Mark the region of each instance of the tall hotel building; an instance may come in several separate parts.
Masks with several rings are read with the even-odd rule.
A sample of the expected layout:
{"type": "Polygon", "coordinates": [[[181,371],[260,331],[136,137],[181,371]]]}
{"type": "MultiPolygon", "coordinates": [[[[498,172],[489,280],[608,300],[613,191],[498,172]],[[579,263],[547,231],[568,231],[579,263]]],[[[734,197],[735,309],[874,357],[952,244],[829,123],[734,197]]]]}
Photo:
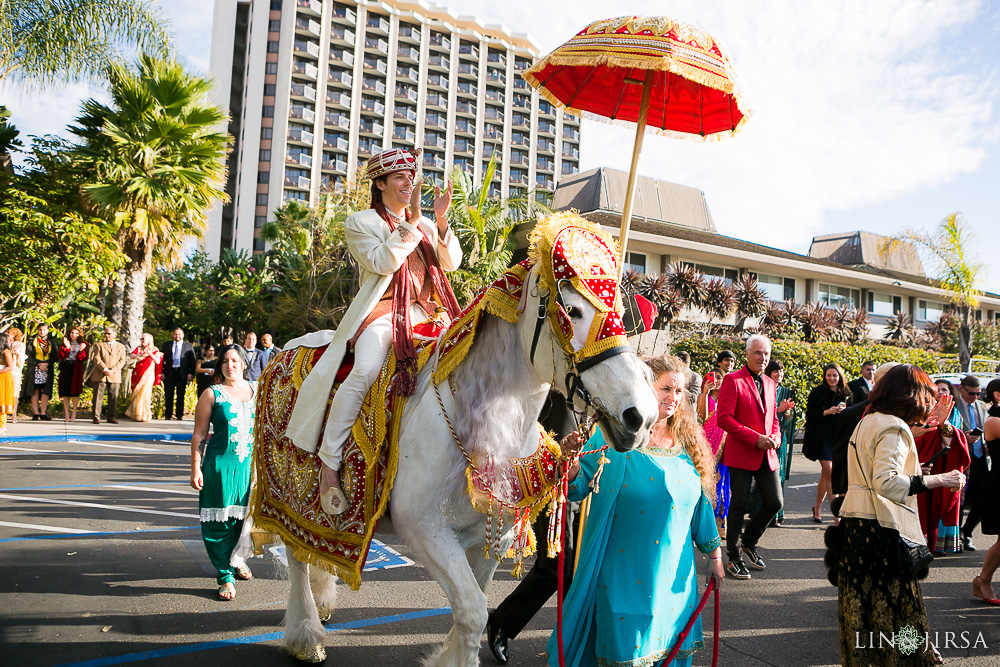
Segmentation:
{"type": "Polygon", "coordinates": [[[259,228],[290,198],[315,204],[320,193],[352,181],[370,154],[390,147],[423,148],[423,175],[440,183],[455,165],[481,182],[492,154],[497,153],[499,166],[490,186],[491,194],[504,196],[525,188],[553,192],[558,177],[579,172],[579,121],[539,97],[519,75],[541,54],[529,37],[498,25],[485,25],[475,18],[456,15],[444,7],[419,0],[386,0],[382,2],[318,0],[216,0],[210,69],[217,82],[214,101],[230,112],[229,133],[236,139],[228,161],[227,193],[231,201],[212,210],[204,248],[214,257],[226,248],[263,251],[259,228]]]}

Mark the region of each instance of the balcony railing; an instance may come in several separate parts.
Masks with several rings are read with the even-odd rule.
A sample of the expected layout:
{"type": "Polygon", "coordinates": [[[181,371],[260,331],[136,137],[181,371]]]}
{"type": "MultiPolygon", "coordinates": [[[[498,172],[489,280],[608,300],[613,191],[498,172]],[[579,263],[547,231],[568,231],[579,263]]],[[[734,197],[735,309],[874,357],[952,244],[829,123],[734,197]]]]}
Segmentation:
{"type": "Polygon", "coordinates": [[[447,90],[449,82],[447,77],[441,74],[432,74],[427,77],[427,82],[429,86],[440,88],[447,90]]]}
{"type": "Polygon", "coordinates": [[[371,71],[376,71],[384,75],[387,75],[388,67],[386,61],[380,58],[368,56],[364,58],[364,64],[363,62],[364,69],[371,71]]]}
{"type": "Polygon", "coordinates": [[[470,82],[466,81],[459,81],[457,85],[457,89],[460,94],[467,95],[475,97],[478,93],[478,89],[476,85],[470,82]]]}
{"type": "Polygon", "coordinates": [[[322,162],[321,168],[325,170],[341,172],[347,172],[347,160],[326,160],[322,162]]]}
{"type": "Polygon", "coordinates": [[[400,38],[417,41],[419,42],[421,38],[421,32],[417,27],[406,25],[401,25],[398,33],[400,38]]]}
{"type": "Polygon", "coordinates": [[[305,10],[318,16],[322,14],[322,4],[317,0],[297,0],[296,4],[298,8],[305,10]]]}
{"type": "Polygon", "coordinates": [[[320,50],[318,43],[312,41],[308,41],[296,39],[293,43],[293,51],[300,54],[307,54],[318,59],[320,50]]]}
{"type": "Polygon", "coordinates": [[[414,103],[418,103],[419,97],[416,89],[408,86],[396,85],[395,94],[396,99],[405,99],[414,103]]]}
{"type": "Polygon", "coordinates": [[[362,100],[361,109],[367,112],[373,113],[380,116],[384,114],[385,110],[384,104],[376,100],[368,100],[363,102],[362,100]]]}
{"type": "Polygon", "coordinates": [[[430,39],[430,45],[436,47],[446,50],[450,50],[451,46],[451,41],[443,33],[432,33],[430,39]]]}
{"type": "Polygon", "coordinates": [[[341,107],[350,108],[351,104],[351,97],[345,93],[337,91],[328,91],[326,96],[327,104],[341,107]]]}
{"type": "Polygon", "coordinates": [[[519,90],[530,91],[531,89],[530,85],[522,78],[519,76],[515,76],[513,85],[515,90],[519,90]]]}
{"type": "Polygon", "coordinates": [[[555,115],[555,107],[550,103],[544,100],[540,100],[539,105],[539,113],[545,115],[555,115]]]}
{"type": "Polygon", "coordinates": [[[396,75],[398,79],[402,79],[410,81],[414,83],[418,82],[418,72],[415,68],[402,66],[397,66],[396,75]]]}
{"type": "Polygon", "coordinates": [[[407,121],[415,124],[417,119],[417,114],[415,110],[402,105],[396,105],[394,108],[394,118],[407,121]]]}
{"type": "Polygon", "coordinates": [[[397,140],[409,142],[411,144],[415,142],[416,135],[411,129],[401,126],[395,126],[393,132],[393,138],[397,140]]]}
{"type": "Polygon", "coordinates": [[[517,127],[530,127],[530,117],[524,114],[514,113],[512,121],[512,126],[517,127]]]}
{"type": "Polygon", "coordinates": [[[318,38],[320,35],[321,27],[319,23],[305,16],[296,16],[295,27],[296,31],[306,32],[318,38]]]}
{"type": "Polygon", "coordinates": [[[311,124],[315,119],[315,110],[299,105],[291,105],[289,109],[289,117],[295,119],[300,119],[311,124]]]}
{"type": "Polygon", "coordinates": [[[347,44],[351,46],[355,45],[356,33],[342,26],[335,25],[331,30],[331,40],[335,42],[339,42],[347,44]]]}
{"type": "Polygon", "coordinates": [[[498,102],[502,104],[505,102],[505,97],[503,92],[499,89],[488,86],[486,90],[485,95],[486,100],[494,102],[498,102]]]}
{"type": "Polygon", "coordinates": [[[438,68],[448,69],[449,65],[449,61],[447,57],[441,54],[433,54],[428,57],[428,66],[438,68]]]}
{"type": "Polygon", "coordinates": [[[343,5],[336,5],[332,8],[331,17],[334,21],[345,22],[351,24],[356,24],[357,17],[355,11],[343,5]]]}
{"type": "Polygon", "coordinates": [[[563,157],[572,159],[579,160],[580,154],[578,148],[568,148],[564,147],[562,151],[563,157]]]}
{"type": "Polygon", "coordinates": [[[371,138],[360,138],[358,144],[359,153],[363,155],[370,155],[381,150],[381,142],[371,138]]]}
{"type": "Polygon", "coordinates": [[[479,70],[477,66],[471,62],[467,62],[463,61],[458,64],[457,70],[460,75],[472,76],[473,77],[478,77],[479,70]]]}
{"type": "Polygon", "coordinates": [[[433,112],[429,112],[425,118],[425,125],[428,127],[435,127],[441,129],[447,129],[447,120],[445,115],[433,112]]]}
{"type": "Polygon", "coordinates": [[[506,75],[501,71],[491,67],[487,69],[486,80],[496,82],[505,85],[506,81],[506,75]]]}
{"type": "Polygon", "coordinates": [[[325,147],[343,152],[347,152],[349,148],[349,142],[345,137],[329,133],[324,133],[323,146],[325,147]]]}
{"type": "Polygon", "coordinates": [[[386,55],[388,54],[388,44],[385,40],[375,37],[366,37],[365,44],[366,49],[374,50],[386,55]]]}
{"type": "Polygon", "coordinates": [[[376,121],[369,119],[362,119],[360,123],[360,132],[370,134],[382,135],[384,129],[384,125],[376,121]]]}
{"type": "Polygon", "coordinates": [[[503,133],[502,129],[494,125],[487,124],[484,125],[482,135],[484,139],[488,139],[501,141],[503,137],[503,133]]]}
{"type": "Polygon", "coordinates": [[[388,20],[381,16],[373,14],[369,14],[366,21],[366,25],[369,32],[377,32],[388,35],[390,24],[388,20]]]}
{"type": "Polygon", "coordinates": [[[284,183],[285,187],[292,187],[309,190],[312,181],[307,177],[303,176],[297,176],[286,176],[284,183]]]}
{"type": "Polygon", "coordinates": [[[465,100],[458,100],[455,105],[457,113],[476,115],[476,108],[475,104],[469,101],[465,100]]]}
{"type": "Polygon", "coordinates": [[[325,116],[325,125],[329,127],[338,127],[345,130],[349,130],[350,126],[350,120],[348,116],[340,113],[333,113],[327,112],[325,116]]]}
{"type": "Polygon", "coordinates": [[[520,132],[513,132],[511,136],[511,145],[515,146],[530,147],[530,140],[528,135],[520,132]]]}
{"type": "Polygon", "coordinates": [[[316,99],[316,89],[308,84],[294,83],[290,87],[290,92],[293,97],[303,97],[314,102],[316,99]]]}
{"type": "Polygon", "coordinates": [[[292,141],[310,144],[312,144],[314,140],[314,134],[298,126],[290,126],[287,135],[287,140],[292,141]]]}
{"type": "Polygon", "coordinates": [[[442,157],[426,151],[423,155],[423,165],[426,167],[430,167],[444,170],[445,161],[442,157]]]}
{"type": "Polygon", "coordinates": [[[504,120],[504,115],[502,110],[495,107],[487,106],[484,112],[484,117],[488,120],[493,120],[501,122],[504,120]]]}
{"type": "Polygon", "coordinates": [[[462,119],[458,119],[455,123],[455,128],[456,132],[475,135],[476,127],[474,123],[470,121],[462,119]]]}
{"type": "Polygon", "coordinates": [[[341,85],[349,87],[353,84],[353,77],[348,71],[331,68],[329,69],[327,81],[328,84],[341,85]]]}
{"type": "Polygon", "coordinates": [[[537,174],[536,177],[536,187],[549,190],[553,189],[554,182],[551,178],[543,175],[537,174]]]}
{"type": "Polygon", "coordinates": [[[374,92],[384,96],[387,89],[385,82],[380,79],[372,77],[364,77],[362,83],[362,89],[368,92],[374,92]]]}
{"type": "Polygon", "coordinates": [[[465,42],[461,42],[459,48],[459,55],[467,58],[478,60],[479,56],[479,50],[477,46],[471,43],[465,42]]]}
{"type": "Polygon", "coordinates": [[[552,171],[554,168],[554,162],[550,159],[540,157],[536,159],[536,168],[543,170],[552,171]]]}
{"type": "Polygon", "coordinates": [[[313,80],[316,80],[318,76],[318,68],[312,63],[296,59],[293,58],[292,69],[293,74],[304,76],[313,80]]]}
{"type": "Polygon", "coordinates": [[[444,136],[431,132],[424,135],[424,145],[427,147],[436,147],[442,149],[442,150],[446,148],[446,142],[444,136]]]}
{"type": "Polygon", "coordinates": [[[527,174],[519,170],[512,170],[510,176],[509,183],[513,185],[517,185],[526,186],[528,181],[527,180],[527,174]]]}
{"type": "Polygon", "coordinates": [[[536,148],[538,151],[553,152],[555,147],[554,142],[550,141],[542,140],[538,140],[536,144],[536,148]]]}
{"type": "Polygon", "coordinates": [[[355,57],[353,53],[349,51],[340,49],[331,49],[330,54],[330,58],[333,63],[341,63],[347,66],[353,66],[355,61],[355,57]]]}
{"type": "Polygon", "coordinates": [[[573,140],[579,141],[580,137],[580,133],[577,128],[573,127],[564,126],[563,131],[563,138],[573,140]]]}
{"type": "Polygon", "coordinates": [[[487,55],[487,63],[494,64],[502,66],[506,66],[506,57],[501,53],[496,51],[490,50],[487,55]]]}
{"type": "Polygon", "coordinates": [[[419,61],[419,51],[413,47],[405,45],[399,45],[397,52],[398,59],[416,62],[419,61]]]}
{"type": "Polygon", "coordinates": [[[454,142],[454,149],[456,153],[466,153],[470,154],[474,153],[474,142],[467,139],[456,139],[454,142]]]}
{"type": "Polygon", "coordinates": [[[548,121],[539,121],[537,124],[538,132],[551,135],[555,133],[555,123],[548,121]]]}
{"type": "Polygon", "coordinates": [[[447,107],[448,101],[446,96],[439,93],[428,92],[426,96],[426,103],[428,106],[443,107],[447,107]]]}
{"type": "Polygon", "coordinates": [[[311,168],[312,164],[312,156],[305,152],[291,153],[292,152],[286,154],[286,163],[298,164],[307,168],[311,168]]]}
{"type": "Polygon", "coordinates": [[[561,166],[561,175],[570,175],[575,174],[579,172],[579,168],[576,164],[568,162],[563,162],[561,166]]]}
{"type": "Polygon", "coordinates": [[[514,165],[527,166],[529,162],[526,154],[520,151],[511,151],[510,160],[510,164],[514,165]]]}

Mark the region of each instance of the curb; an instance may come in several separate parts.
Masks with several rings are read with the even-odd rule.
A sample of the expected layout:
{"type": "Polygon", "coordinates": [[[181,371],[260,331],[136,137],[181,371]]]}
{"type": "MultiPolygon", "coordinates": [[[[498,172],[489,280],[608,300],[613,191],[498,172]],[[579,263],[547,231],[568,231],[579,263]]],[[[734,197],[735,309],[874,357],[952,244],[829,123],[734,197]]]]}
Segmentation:
{"type": "Polygon", "coordinates": [[[191,442],[191,434],[180,433],[152,434],[95,434],[61,435],[17,436],[13,436],[0,438],[0,443],[55,442],[117,441],[180,441],[191,442]]]}

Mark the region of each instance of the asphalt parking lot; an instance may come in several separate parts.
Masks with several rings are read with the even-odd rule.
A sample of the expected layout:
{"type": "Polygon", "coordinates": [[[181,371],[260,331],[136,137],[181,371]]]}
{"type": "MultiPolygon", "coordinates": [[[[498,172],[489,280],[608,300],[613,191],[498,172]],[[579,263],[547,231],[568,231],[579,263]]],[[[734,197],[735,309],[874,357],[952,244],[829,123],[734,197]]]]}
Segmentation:
{"type": "MultiPolygon", "coordinates": [[[[236,601],[217,601],[214,577],[199,536],[196,493],[188,486],[190,422],[80,426],[55,423],[14,425],[7,440],[0,440],[0,613],[0,664],[16,666],[189,665],[192,660],[244,666],[295,664],[279,647],[286,584],[280,550],[251,561],[255,579],[238,583],[236,601]]],[[[826,582],[822,561],[822,527],[809,519],[819,467],[797,455],[786,491],[786,522],[782,528],[769,530],[760,546],[769,568],[747,582],[725,581],[722,596],[720,665],[839,665],[836,590],[826,582]]],[[[450,628],[450,610],[440,588],[409,555],[387,522],[380,527],[363,586],[356,593],[341,585],[338,609],[328,627],[328,664],[361,664],[372,660],[414,666],[432,652],[450,628]]],[[[922,589],[939,645],[949,665],[980,666],[1000,664],[1000,611],[971,597],[971,581],[980,568],[983,549],[939,559],[922,589]],[[952,644],[945,646],[947,632],[954,633],[952,644]],[[963,631],[970,645],[962,648],[963,631]]],[[[556,617],[551,601],[511,645],[511,665],[544,665],[545,644],[556,617]]],[[[516,584],[503,564],[488,594],[495,607],[516,584]]],[[[695,665],[711,664],[711,649],[696,654],[695,665]]],[[[480,657],[483,665],[496,664],[483,643],[480,657]]],[[[706,614],[706,640],[710,639],[711,614],[706,614]]],[[[977,535],[979,546],[986,547],[988,538],[977,535]]]]}

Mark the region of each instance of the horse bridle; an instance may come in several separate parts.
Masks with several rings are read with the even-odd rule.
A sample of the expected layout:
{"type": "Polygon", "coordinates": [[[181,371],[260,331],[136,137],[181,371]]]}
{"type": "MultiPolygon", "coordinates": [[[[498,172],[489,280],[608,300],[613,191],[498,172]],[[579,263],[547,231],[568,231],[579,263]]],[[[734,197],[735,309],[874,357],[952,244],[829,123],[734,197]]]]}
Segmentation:
{"type": "MultiPolygon", "coordinates": [[[[613,413],[601,399],[593,397],[588,390],[581,376],[583,372],[612,357],[633,351],[630,345],[613,347],[577,361],[575,355],[563,352],[571,367],[565,378],[566,400],[567,408],[574,416],[578,430],[588,421],[588,408],[594,411],[596,421],[606,420],[615,424],[620,428],[624,427],[619,417],[613,413]],[[580,398],[586,406],[582,412],[576,410],[574,398],[580,398]]],[[[530,351],[529,361],[534,366],[534,358],[543,323],[548,317],[548,306],[552,291],[539,296],[540,301],[530,351]]],[[[554,291],[557,304],[566,312],[565,304],[561,291],[561,284],[569,280],[557,280],[554,291]]],[[[538,287],[539,280],[536,276],[535,287],[538,287]]]]}

